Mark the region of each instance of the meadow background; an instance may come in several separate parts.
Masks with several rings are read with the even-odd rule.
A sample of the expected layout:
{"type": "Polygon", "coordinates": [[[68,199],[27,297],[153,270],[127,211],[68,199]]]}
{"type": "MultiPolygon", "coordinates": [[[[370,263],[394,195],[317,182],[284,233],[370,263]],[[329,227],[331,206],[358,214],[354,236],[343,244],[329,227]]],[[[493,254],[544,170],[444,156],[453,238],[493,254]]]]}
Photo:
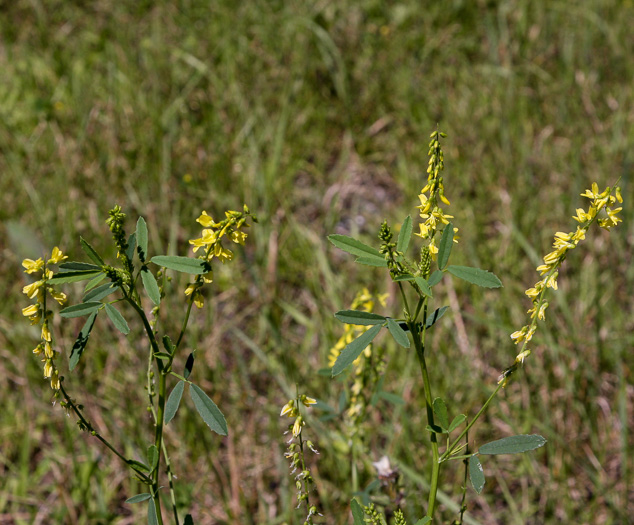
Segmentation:
{"type": "MultiPolygon", "coordinates": [[[[186,344],[199,350],[194,378],[213,397],[228,419],[229,437],[213,435],[187,405],[167,429],[180,504],[197,516],[197,524],[302,524],[284,454],[280,409],[300,384],[301,391],[337,408],[343,383],[315,373],[326,366],[328,351],[344,330],[331,314],[348,306],[357,291],[394,292],[381,272],[360,266],[326,242],[328,233],[350,234],[372,244],[384,217],[396,225],[414,210],[425,176],[428,137],[438,124],[446,132],[444,184],[461,238],[452,260],[494,271],[505,288],[483,291],[446,278],[435,293],[437,304],[453,307],[433,333],[432,379],[454,413],[474,414],[517,352],[508,335],[523,325],[529,302],[522,292],[535,282],[540,256],[549,251],[554,231],[574,229],[573,210],[587,203],[578,195],[595,180],[602,188],[622,177],[625,222],[610,234],[596,228],[567,259],[529,360],[471,436],[480,443],[514,433],[540,433],[548,439],[548,445],[523,457],[491,458],[483,464],[489,479],[481,497],[469,492],[469,522],[473,524],[628,523],[634,514],[633,437],[634,298],[632,167],[634,163],[634,4],[630,1],[460,1],[435,2],[362,0],[205,2],[0,0],[0,239],[0,379],[0,524],[144,524],[145,507],[124,504],[126,498],[143,490],[120,464],[51,403],[51,391],[32,352],[39,335],[19,313],[29,300],[20,291],[27,281],[19,262],[58,245],[74,259],[84,259],[78,243],[80,234],[110,259],[115,256],[104,219],[115,202],[128,214],[130,232],[140,214],[149,222],[151,253],[185,254],[200,228],[194,221],[203,208],[214,217],[246,202],[260,219],[234,263],[218,270],[207,307],[197,314],[186,344]]],[[[142,329],[134,324],[127,340],[99,319],[81,366],[65,382],[96,425],[132,456],[142,457],[151,431],[142,387],[135,388],[144,370],[147,348],[133,337],[142,329]]],[[[403,399],[394,405],[382,400],[371,414],[367,456],[359,461],[361,487],[376,478],[371,463],[386,453],[400,469],[408,517],[419,518],[429,464],[421,387],[413,353],[397,349],[384,339],[390,358],[383,389],[403,399]]],[[[328,413],[312,408],[311,437],[321,453],[313,465],[324,523],[349,523],[350,473],[336,418],[320,421],[328,413]]],[[[56,325],[58,347],[69,350],[83,320],[56,325]]],[[[447,469],[441,489],[450,494],[461,483],[462,469],[447,469]]],[[[182,282],[174,281],[172,329],[180,321],[182,282]]],[[[445,522],[454,518],[457,498],[441,500],[445,522]]],[[[392,298],[383,313],[398,317],[392,298]]],[[[81,288],[66,287],[78,302],[81,288]]]]}

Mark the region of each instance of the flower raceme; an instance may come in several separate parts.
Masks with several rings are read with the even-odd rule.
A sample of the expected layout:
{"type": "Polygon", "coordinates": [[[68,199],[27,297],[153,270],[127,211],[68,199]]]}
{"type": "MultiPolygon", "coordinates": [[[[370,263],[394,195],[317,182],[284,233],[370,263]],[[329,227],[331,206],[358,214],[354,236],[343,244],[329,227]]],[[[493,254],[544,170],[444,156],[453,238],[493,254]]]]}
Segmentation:
{"type": "MultiPolygon", "coordinates": [[[[193,246],[193,252],[197,253],[201,248],[205,251],[199,258],[210,262],[214,256],[223,263],[231,261],[234,255],[232,251],[223,247],[221,241],[223,237],[228,237],[233,243],[244,245],[247,235],[242,229],[250,226],[246,221],[249,216],[256,223],[256,217],[252,215],[245,204],[242,212],[230,210],[225,212],[225,217],[222,221],[216,222],[203,210],[201,214],[196,220],[203,228],[200,238],[190,239],[189,243],[193,246]]],[[[198,278],[187,286],[185,294],[192,297],[194,304],[199,308],[203,308],[204,300],[201,290],[203,283],[211,283],[213,279],[213,270],[198,278]]]]}
{"type": "Polygon", "coordinates": [[[26,259],[22,262],[25,273],[30,274],[41,272],[41,279],[23,287],[23,293],[31,299],[35,299],[35,303],[22,309],[23,315],[29,318],[32,325],[41,324],[41,333],[40,342],[33,351],[34,354],[42,356],[44,378],[49,379],[52,389],[57,392],[60,388],[59,373],[55,365],[55,360],[57,353],[53,348],[53,340],[49,326],[53,313],[46,308],[47,291],[61,306],[66,302],[66,295],[54,289],[47,281],[53,277],[53,273],[47,266],[53,264],[58,264],[67,258],[57,246],[52,251],[51,257],[46,262],[41,258],[36,260],[26,259]]]}
{"type": "Polygon", "coordinates": [[[557,290],[557,281],[559,270],[569,251],[575,248],[583,240],[592,223],[596,220],[601,228],[608,230],[617,225],[621,220],[617,215],[623,208],[613,208],[614,204],[623,202],[620,187],[616,186],[608,187],[600,193],[596,182],[590,188],[580,195],[592,200],[587,211],[582,208],[577,209],[574,218],[579,224],[574,232],[565,233],[559,232],[555,233],[552,251],[543,257],[544,263],[536,268],[542,278],[524,293],[532,300],[533,306],[527,311],[530,315],[531,322],[510,335],[515,344],[523,343],[520,352],[517,356],[514,365],[505,371],[499,381],[505,386],[510,375],[517,365],[522,364],[531,352],[526,347],[527,343],[531,340],[537,328],[537,320],[545,321],[545,312],[549,303],[544,299],[548,287],[557,290]],[[606,217],[602,218],[597,217],[601,210],[605,211],[606,217]]]}

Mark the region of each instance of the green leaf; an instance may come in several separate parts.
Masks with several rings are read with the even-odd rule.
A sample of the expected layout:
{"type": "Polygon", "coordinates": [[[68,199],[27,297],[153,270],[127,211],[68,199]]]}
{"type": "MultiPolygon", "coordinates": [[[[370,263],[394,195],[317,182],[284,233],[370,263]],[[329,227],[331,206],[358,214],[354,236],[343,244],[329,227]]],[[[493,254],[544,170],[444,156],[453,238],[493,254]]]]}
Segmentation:
{"type": "Polygon", "coordinates": [[[148,295],[156,307],[160,305],[160,292],[157,281],[152,273],[148,269],[144,267],[141,271],[141,276],[143,285],[148,295]]]}
{"type": "Polygon", "coordinates": [[[404,405],[405,403],[401,396],[388,392],[384,391],[380,391],[378,395],[379,398],[384,400],[392,404],[400,406],[404,405]]]}
{"type": "Polygon", "coordinates": [[[373,325],[385,323],[386,318],[380,315],[368,312],[356,310],[343,310],[335,313],[335,318],[344,323],[355,325],[373,325]]]}
{"type": "Polygon", "coordinates": [[[431,289],[427,281],[421,277],[415,277],[414,280],[421,290],[423,294],[429,297],[433,297],[431,289]]]}
{"type": "Polygon", "coordinates": [[[436,309],[431,315],[427,317],[426,322],[426,328],[429,328],[435,324],[445,313],[449,308],[449,306],[443,306],[443,307],[436,309]]]}
{"type": "Polygon", "coordinates": [[[439,397],[434,399],[432,406],[434,414],[437,416],[437,421],[443,430],[447,430],[449,423],[447,409],[445,402],[439,397]]]}
{"type": "Polygon", "coordinates": [[[73,371],[85,349],[98,312],[96,311],[89,316],[81,330],[73,346],[69,359],[69,370],[73,371]]]}
{"type": "Polygon", "coordinates": [[[332,377],[333,377],[339,374],[351,364],[372,341],[382,328],[382,325],[374,325],[346,346],[338,357],[332,369],[332,377]]]}
{"type": "Polygon", "coordinates": [[[442,434],[446,433],[445,430],[438,425],[431,425],[427,424],[426,426],[426,430],[438,434],[442,434]]]}
{"type": "Polygon", "coordinates": [[[64,273],[71,270],[86,271],[101,271],[101,267],[93,264],[81,262],[76,262],[70,261],[59,264],[59,269],[64,271],[59,273],[64,273]]]}
{"type": "Polygon", "coordinates": [[[157,358],[163,360],[170,360],[172,357],[172,355],[167,353],[168,352],[156,352],[152,355],[157,358]]]}
{"type": "Polygon", "coordinates": [[[485,482],[485,477],[483,472],[483,468],[479,460],[476,455],[472,455],[469,459],[469,474],[472,485],[475,491],[480,494],[484,486],[485,482]]]}
{"type": "Polygon", "coordinates": [[[139,472],[150,472],[150,468],[142,462],[128,459],[127,464],[135,470],[139,472]]]}
{"type": "Polygon", "coordinates": [[[458,414],[452,421],[448,428],[448,432],[452,432],[454,430],[466,420],[466,416],[463,414],[458,414]]]}
{"type": "Polygon", "coordinates": [[[379,258],[384,259],[384,257],[378,250],[363,243],[353,238],[343,235],[334,234],[329,236],[328,235],[328,240],[336,247],[348,253],[361,257],[379,258]]]}
{"type": "Polygon", "coordinates": [[[448,262],[453,245],[453,223],[448,223],[445,227],[442,235],[438,250],[438,267],[441,271],[445,268],[448,262]]]}
{"type": "Polygon", "coordinates": [[[80,244],[82,249],[91,260],[100,267],[104,266],[105,264],[103,260],[90,244],[84,239],[80,236],[80,244]]]}
{"type": "Polygon", "coordinates": [[[103,303],[96,301],[87,302],[70,306],[60,311],[60,316],[66,318],[71,318],[85,316],[97,311],[102,307],[103,307],[103,303]]]}
{"type": "Polygon", "coordinates": [[[196,409],[204,421],[210,428],[213,431],[221,435],[226,436],[228,431],[226,421],[222,413],[216,405],[197,385],[191,384],[190,389],[190,397],[191,397],[196,409]]]}
{"type": "Polygon", "coordinates": [[[76,282],[92,278],[93,277],[97,276],[102,272],[96,271],[71,271],[65,272],[58,273],[52,278],[48,280],[48,283],[53,284],[58,284],[76,282]]]}
{"type": "Polygon", "coordinates": [[[148,525],[159,525],[154,501],[152,498],[148,503],[148,525]]]}
{"type": "Polygon", "coordinates": [[[369,256],[363,256],[365,257],[360,257],[354,260],[356,263],[363,264],[368,266],[379,267],[387,267],[387,262],[383,256],[379,257],[369,256]]]}
{"type": "Polygon", "coordinates": [[[129,504],[141,502],[151,498],[152,497],[150,493],[142,493],[129,498],[126,501],[126,503],[131,503],[129,504]]]}
{"type": "Polygon", "coordinates": [[[363,510],[360,504],[355,500],[357,499],[352,499],[350,503],[352,513],[353,517],[353,525],[365,525],[364,514],[363,510]]]}
{"type": "Polygon", "coordinates": [[[425,516],[416,522],[415,525],[425,525],[430,522],[431,522],[432,518],[428,516],[425,516]]]}
{"type": "Polygon", "coordinates": [[[482,455],[513,454],[521,453],[536,449],[544,445],[548,441],[540,435],[517,435],[500,439],[486,444],[479,447],[478,453],[482,455]]]}
{"type": "Polygon", "coordinates": [[[387,327],[395,341],[401,346],[405,348],[410,348],[410,341],[405,331],[400,327],[398,323],[391,318],[387,318],[387,327]]]}
{"type": "Polygon", "coordinates": [[[211,269],[209,263],[203,260],[199,259],[177,256],[156,256],[151,259],[151,262],[163,267],[180,272],[198,275],[208,273],[211,269]]]}
{"type": "Polygon", "coordinates": [[[438,270],[435,270],[430,276],[428,280],[428,284],[432,287],[436,285],[441,281],[444,273],[438,270]]]}
{"type": "Polygon", "coordinates": [[[400,281],[412,281],[414,280],[414,276],[410,274],[402,274],[397,276],[393,279],[393,280],[397,282],[400,281]]]}
{"type": "Polygon", "coordinates": [[[116,308],[109,304],[105,304],[105,309],[108,316],[118,330],[125,335],[129,334],[130,329],[127,323],[123,317],[116,308]]]}
{"type": "Polygon", "coordinates": [[[174,417],[179,407],[182,396],[184,390],[185,382],[183,381],[179,381],[174,388],[170,394],[166,403],[165,410],[165,424],[168,424],[174,417]]]}
{"type": "Polygon", "coordinates": [[[408,215],[403,222],[401,229],[399,233],[398,238],[396,249],[398,252],[405,253],[409,245],[413,229],[411,216],[408,215]]]}
{"type": "Polygon", "coordinates": [[[88,282],[85,287],[84,292],[87,292],[92,289],[96,287],[106,276],[104,273],[100,273],[95,277],[88,282]]]}
{"type": "Polygon", "coordinates": [[[191,514],[187,514],[185,517],[184,521],[184,525],[194,525],[194,522],[192,517],[191,514]]]}
{"type": "Polygon", "coordinates": [[[158,464],[159,460],[159,451],[155,445],[150,445],[147,450],[147,458],[150,469],[150,472],[153,472],[156,468],[158,464]]]}
{"type": "Polygon", "coordinates": [[[184,374],[185,379],[188,379],[192,371],[194,365],[195,355],[195,351],[190,353],[186,362],[184,370],[184,374]]]}
{"type": "Polygon", "coordinates": [[[136,240],[137,252],[142,263],[144,263],[146,259],[147,255],[148,241],[148,232],[147,225],[143,217],[139,217],[137,222],[136,229],[136,240]]]}
{"type": "Polygon", "coordinates": [[[84,302],[99,301],[109,295],[118,290],[118,286],[111,282],[97,287],[93,289],[89,292],[85,294],[83,298],[84,302]]]}
{"type": "Polygon", "coordinates": [[[128,247],[126,250],[126,255],[131,262],[132,260],[133,262],[136,245],[136,233],[134,232],[129,236],[128,241],[128,247]]]}
{"type": "Polygon", "coordinates": [[[162,338],[162,342],[165,349],[168,354],[172,355],[174,354],[175,348],[169,336],[165,334],[162,338]]]}
{"type": "Polygon", "coordinates": [[[501,282],[495,274],[478,268],[451,265],[446,268],[448,272],[457,277],[475,285],[487,288],[497,288],[502,286],[501,282]]]}

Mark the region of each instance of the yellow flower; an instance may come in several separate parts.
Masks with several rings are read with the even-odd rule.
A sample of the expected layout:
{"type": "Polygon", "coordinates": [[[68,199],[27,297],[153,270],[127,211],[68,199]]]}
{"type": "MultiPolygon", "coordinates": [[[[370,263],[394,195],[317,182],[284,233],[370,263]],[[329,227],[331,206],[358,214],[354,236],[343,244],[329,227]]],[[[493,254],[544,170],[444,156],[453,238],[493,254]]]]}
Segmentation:
{"type": "Polygon", "coordinates": [[[25,269],[25,273],[31,274],[40,271],[44,268],[44,262],[42,258],[35,261],[31,259],[24,259],[22,264],[25,269]]]}
{"type": "Polygon", "coordinates": [[[515,361],[519,364],[523,364],[525,359],[531,354],[531,351],[527,349],[526,349],[519,354],[518,354],[515,361]]]}
{"type": "Polygon", "coordinates": [[[300,398],[301,402],[307,407],[309,407],[309,406],[317,403],[317,401],[313,398],[309,397],[305,395],[301,395],[300,398]]]}
{"type": "Polygon", "coordinates": [[[285,404],[281,411],[280,416],[288,415],[288,417],[292,417],[294,416],[290,415],[292,413],[294,409],[294,405],[295,401],[293,400],[289,400],[289,402],[285,404]]]}
{"type": "Polygon", "coordinates": [[[23,287],[23,293],[29,297],[29,298],[33,298],[37,293],[39,288],[43,285],[44,281],[40,280],[33,283],[29,285],[23,287]]]}
{"type": "Polygon", "coordinates": [[[51,296],[61,305],[62,305],[66,302],[67,298],[66,294],[62,292],[57,291],[50,289],[51,296]]]}
{"type": "Polygon", "coordinates": [[[22,309],[22,314],[26,317],[40,316],[39,315],[40,312],[39,308],[39,304],[34,304],[29,306],[22,309]]]}
{"type": "Polygon", "coordinates": [[[302,417],[303,416],[298,416],[293,426],[292,433],[294,437],[298,437],[301,432],[302,427],[305,423],[302,417]]]}
{"type": "Polygon", "coordinates": [[[247,237],[247,234],[241,231],[235,231],[232,232],[230,237],[234,243],[244,245],[245,241],[247,237]]]}
{"type": "Polygon", "coordinates": [[[219,243],[215,245],[214,250],[214,255],[219,258],[221,262],[231,261],[233,258],[233,252],[230,250],[223,248],[219,243]]]}
{"type": "Polygon", "coordinates": [[[201,214],[196,221],[206,228],[212,227],[216,227],[217,225],[209,215],[203,210],[201,214]]]}
{"type": "Polygon", "coordinates": [[[68,258],[68,256],[64,255],[61,250],[57,247],[54,247],[52,253],[51,257],[48,261],[49,264],[57,264],[62,261],[68,258]]]}

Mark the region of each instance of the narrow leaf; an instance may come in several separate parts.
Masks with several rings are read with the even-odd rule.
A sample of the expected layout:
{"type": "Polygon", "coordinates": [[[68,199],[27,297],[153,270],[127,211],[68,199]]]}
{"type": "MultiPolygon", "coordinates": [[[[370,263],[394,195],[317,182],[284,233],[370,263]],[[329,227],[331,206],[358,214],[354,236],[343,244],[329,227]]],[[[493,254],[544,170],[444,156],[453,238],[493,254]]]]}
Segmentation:
{"type": "Polygon", "coordinates": [[[500,439],[486,444],[479,447],[478,453],[482,455],[513,454],[526,452],[543,446],[548,441],[540,435],[517,435],[500,439]]]}
{"type": "Polygon", "coordinates": [[[103,303],[96,301],[88,301],[90,302],[82,303],[70,306],[60,311],[60,316],[66,318],[70,318],[79,317],[90,314],[94,312],[103,307],[103,303]]]}
{"type": "Polygon", "coordinates": [[[179,407],[182,396],[184,390],[185,382],[179,381],[174,388],[170,394],[166,403],[165,410],[165,424],[168,424],[174,417],[179,407]]]}
{"type": "Polygon", "coordinates": [[[150,472],[153,472],[158,464],[159,460],[159,451],[155,445],[150,445],[147,450],[147,458],[150,469],[150,472]]]}
{"type": "Polygon", "coordinates": [[[410,348],[410,341],[405,331],[400,327],[398,323],[391,318],[387,318],[387,327],[395,341],[401,346],[406,348],[410,348]]]}
{"type": "Polygon", "coordinates": [[[439,397],[434,399],[432,406],[433,406],[433,413],[437,416],[437,421],[441,427],[445,430],[449,427],[449,423],[447,409],[445,402],[439,397]]]}
{"type": "Polygon", "coordinates": [[[109,304],[105,304],[105,309],[108,316],[118,330],[126,336],[130,330],[128,324],[118,310],[109,304]]]}
{"type": "Polygon", "coordinates": [[[428,516],[425,516],[416,522],[415,525],[426,525],[426,524],[431,522],[432,518],[428,516]]]}
{"type": "Polygon", "coordinates": [[[169,360],[172,358],[171,354],[169,354],[166,352],[156,352],[152,355],[155,355],[153,356],[162,360],[169,360]]]}
{"type": "Polygon", "coordinates": [[[475,285],[487,288],[497,288],[502,286],[501,282],[495,274],[478,268],[451,265],[446,268],[448,272],[457,277],[475,285]]]}
{"type": "Polygon", "coordinates": [[[441,281],[444,273],[438,270],[435,270],[430,276],[428,280],[428,284],[432,287],[436,285],[441,281]]]}
{"type": "Polygon", "coordinates": [[[118,290],[118,286],[111,282],[112,283],[107,283],[97,287],[85,294],[83,298],[84,302],[99,301],[109,295],[118,290]]]}
{"type": "Polygon", "coordinates": [[[164,335],[162,339],[162,342],[165,349],[168,354],[172,355],[174,352],[175,348],[169,336],[168,335],[164,335]]]}
{"type": "Polygon", "coordinates": [[[126,503],[131,503],[129,504],[141,502],[151,498],[152,497],[150,493],[142,493],[129,498],[126,501],[126,503]]]}
{"type": "Polygon", "coordinates": [[[335,234],[328,236],[329,241],[338,248],[346,252],[359,257],[384,258],[379,251],[353,238],[343,235],[335,234]]]}
{"type": "Polygon", "coordinates": [[[396,249],[398,252],[405,253],[409,245],[413,229],[411,216],[408,215],[402,224],[401,229],[399,233],[398,238],[396,249]]]}
{"type": "Polygon", "coordinates": [[[155,500],[151,499],[148,502],[148,525],[159,525],[154,501],[155,500]]]}
{"type": "Polygon", "coordinates": [[[59,264],[59,269],[64,271],[60,273],[66,273],[64,272],[72,270],[87,271],[100,271],[101,267],[93,264],[81,262],[76,262],[70,261],[59,264]]]}
{"type": "Polygon", "coordinates": [[[99,273],[99,274],[88,282],[85,287],[84,291],[87,292],[96,287],[99,283],[105,279],[106,275],[103,273],[99,273]]]}
{"type": "Polygon", "coordinates": [[[484,486],[485,482],[485,477],[483,472],[483,468],[479,460],[476,455],[472,455],[469,459],[469,474],[472,485],[475,491],[480,494],[484,486]]]}
{"type": "Polygon", "coordinates": [[[102,272],[96,271],[71,271],[67,272],[63,272],[55,274],[54,277],[48,280],[48,283],[53,284],[58,284],[76,282],[92,278],[93,277],[97,276],[102,272]]]}
{"type": "Polygon", "coordinates": [[[353,517],[353,525],[365,525],[364,514],[363,510],[360,504],[355,500],[357,499],[352,499],[350,503],[352,513],[353,517]]]}
{"type": "Polygon", "coordinates": [[[385,323],[386,318],[380,315],[368,312],[356,310],[343,310],[335,313],[335,318],[344,323],[355,325],[373,325],[385,323]]]}
{"type": "Polygon", "coordinates": [[[185,379],[188,379],[192,371],[194,365],[195,355],[195,351],[190,353],[186,362],[184,370],[184,374],[185,379]]]}
{"type": "Polygon", "coordinates": [[[454,232],[452,223],[448,223],[445,227],[442,235],[438,250],[438,267],[441,271],[446,267],[453,245],[453,234],[454,232]]]}
{"type": "Polygon", "coordinates": [[[148,295],[156,307],[160,305],[160,292],[157,281],[152,273],[148,269],[144,267],[141,271],[141,276],[143,285],[148,295]]]}
{"type": "Polygon", "coordinates": [[[372,341],[382,328],[382,325],[374,325],[346,346],[338,357],[332,369],[332,377],[333,377],[339,374],[351,364],[372,341]]]}
{"type": "Polygon", "coordinates": [[[427,281],[421,277],[415,277],[414,280],[421,290],[423,294],[429,297],[433,297],[431,289],[427,281]]]}
{"type": "Polygon", "coordinates": [[[446,433],[446,431],[438,425],[435,424],[433,425],[426,424],[426,430],[438,434],[442,434],[446,433]]]}
{"type": "Polygon", "coordinates": [[[204,260],[178,256],[156,256],[151,259],[151,262],[163,267],[180,272],[199,275],[209,272],[211,268],[208,262],[204,261],[204,260]]]}
{"type": "Polygon", "coordinates": [[[429,328],[435,324],[445,313],[449,308],[449,306],[443,306],[443,307],[436,309],[431,315],[427,317],[426,322],[426,328],[429,328]]]}
{"type": "Polygon", "coordinates": [[[133,468],[135,470],[141,472],[150,472],[150,467],[139,461],[133,460],[127,460],[127,464],[133,468]]]}
{"type": "Polygon", "coordinates": [[[89,316],[81,330],[73,346],[69,359],[69,370],[73,371],[85,349],[98,312],[95,311],[89,316]]]}
{"type": "Polygon", "coordinates": [[[196,385],[192,384],[190,387],[190,395],[198,412],[204,421],[210,428],[213,431],[223,436],[227,435],[228,430],[225,418],[214,402],[196,385]]]}
{"type": "Polygon", "coordinates": [[[128,243],[128,247],[126,250],[126,255],[131,262],[134,258],[134,254],[136,250],[136,233],[134,232],[129,236],[128,243]]]}
{"type": "Polygon", "coordinates": [[[372,256],[365,256],[363,257],[359,257],[354,261],[357,263],[369,266],[378,267],[387,267],[387,262],[383,256],[378,257],[372,256]]]}
{"type": "Polygon", "coordinates": [[[91,260],[100,267],[104,266],[105,264],[103,260],[90,244],[84,239],[80,236],[80,244],[82,249],[91,260]]]}
{"type": "Polygon", "coordinates": [[[139,217],[137,222],[136,229],[136,240],[137,252],[142,263],[144,263],[146,259],[147,255],[148,241],[148,232],[147,225],[143,217],[139,217]]]}
{"type": "Polygon", "coordinates": [[[452,421],[448,428],[448,432],[452,432],[454,430],[466,420],[466,416],[463,414],[458,414],[452,421]]]}

